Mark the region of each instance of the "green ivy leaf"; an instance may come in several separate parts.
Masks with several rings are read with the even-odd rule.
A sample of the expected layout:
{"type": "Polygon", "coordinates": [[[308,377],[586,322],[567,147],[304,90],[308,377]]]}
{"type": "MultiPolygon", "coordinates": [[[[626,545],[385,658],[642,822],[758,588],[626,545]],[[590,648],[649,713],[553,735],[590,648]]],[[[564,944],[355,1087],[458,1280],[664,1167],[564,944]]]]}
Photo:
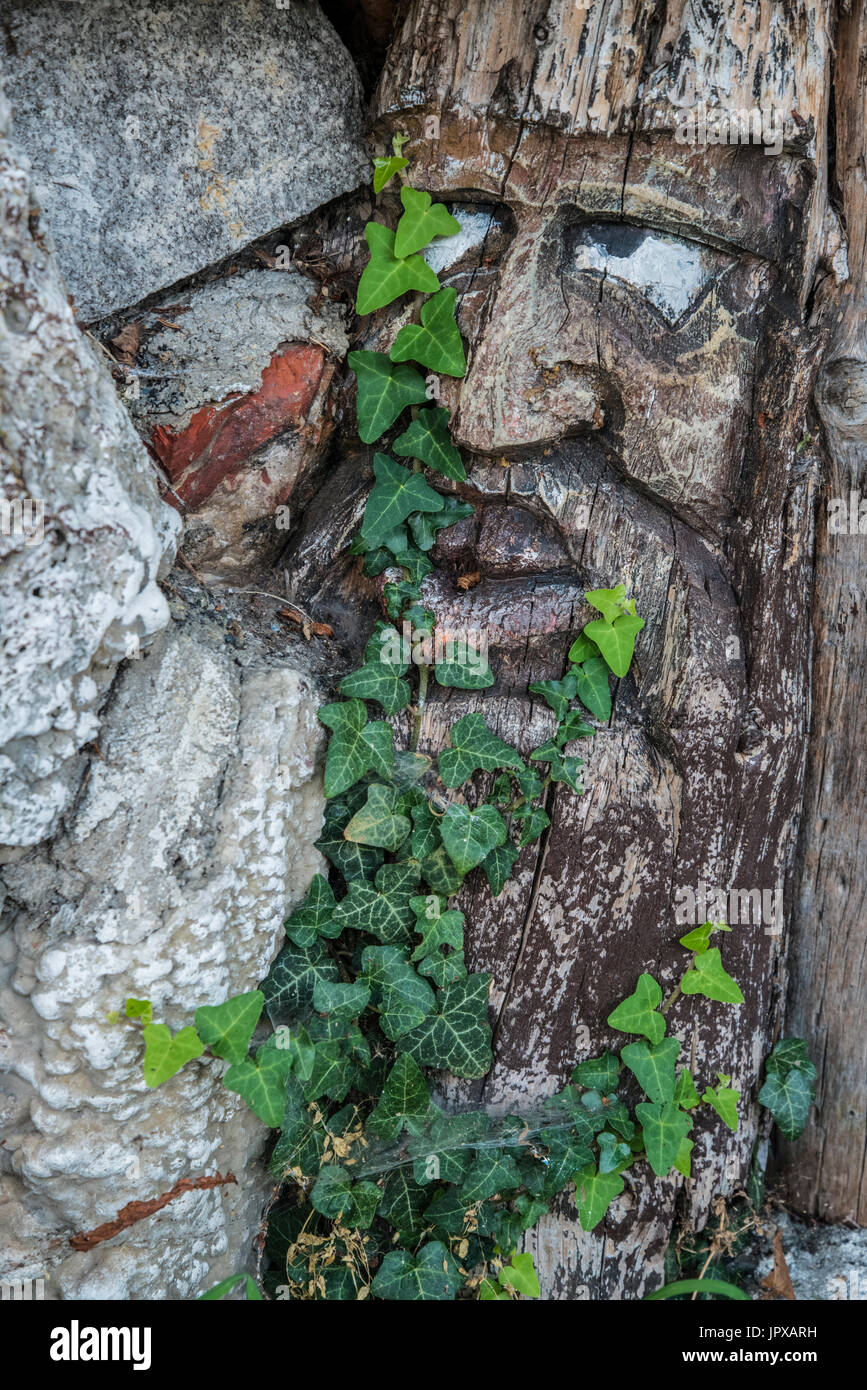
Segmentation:
{"type": "Polygon", "coordinates": [[[582,794],[584,790],[581,769],[583,765],[583,760],[576,756],[556,757],[551,759],[550,774],[552,781],[565,784],[576,794],[582,794]]]}
{"type": "Polygon", "coordinates": [[[239,1094],[262,1122],[271,1128],[279,1127],[283,1118],[286,1102],[286,1079],[293,1066],[293,1052],[280,1048],[272,1036],[257,1049],[255,1060],[249,1059],[232,1064],[227,1070],[223,1078],[223,1084],[226,1088],[239,1094]]]}
{"type": "Polygon", "coordinates": [[[522,1177],[514,1158],[497,1148],[488,1148],[477,1154],[461,1187],[461,1199],[467,1206],[490,1197],[495,1193],[512,1191],[522,1186],[522,1177]]]}
{"type": "Polygon", "coordinates": [[[288,1053],[292,1070],[299,1081],[308,1081],[314,1069],[316,1048],[305,1028],[300,1026],[293,1031],[284,1025],[274,1031],[274,1045],[280,1050],[288,1053]]]}
{"type": "Polygon", "coordinates": [[[502,1285],[514,1288],[516,1292],[527,1298],[541,1298],[541,1289],[534,1269],[532,1253],[527,1252],[519,1255],[513,1251],[509,1264],[503,1267],[499,1275],[499,1281],[502,1285]]]}
{"type": "Polygon", "coordinates": [[[744,1003],[744,997],[738,985],[722,966],[720,949],[710,948],[696,957],[695,968],[686,972],[681,983],[681,990],[685,995],[700,994],[708,999],[735,1004],[744,1003]]]}
{"type": "Polygon", "coordinates": [[[637,616],[625,614],[616,618],[613,623],[608,623],[603,620],[596,620],[587,624],[585,632],[596,644],[605,661],[615,675],[621,678],[626,676],[631,663],[637,634],[644,626],[644,620],[637,616]]]}
{"type": "Polygon", "coordinates": [[[707,1086],[701,1100],[713,1108],[730,1130],[736,1133],[738,1125],[737,1102],[740,1096],[740,1092],[729,1087],[730,1077],[718,1074],[719,1085],[715,1087],[707,1086]]]}
{"type": "Polygon", "coordinates": [[[616,1135],[606,1130],[599,1133],[597,1137],[600,1151],[599,1160],[599,1173],[605,1174],[621,1170],[632,1162],[633,1154],[629,1144],[617,1140],[616,1135]]]}
{"type": "Polygon", "coordinates": [[[381,544],[412,512],[438,512],[442,507],[442,498],[424,479],[421,474],[412,472],[385,454],[375,453],[373,467],[376,481],[367,501],[361,533],[369,545],[381,544]]]}
{"type": "Polygon", "coordinates": [[[412,915],[405,897],[375,891],[369,883],[357,880],[349,884],[347,893],[335,910],[335,921],[341,930],[348,929],[366,932],[376,937],[385,945],[410,945],[412,915]]]}
{"type": "Polygon", "coordinates": [[[655,1045],[639,1042],[628,1044],[621,1051],[621,1057],[624,1063],[633,1073],[644,1091],[652,1102],[662,1104],[673,1100],[675,1096],[675,1063],[681,1049],[681,1043],[673,1038],[665,1038],[655,1045]]]}
{"type": "Polygon", "coordinates": [[[731,927],[723,923],[707,922],[694,929],[679,939],[681,945],[697,954],[704,954],[709,948],[709,940],[712,934],[718,931],[725,932],[731,932],[731,927]]]}
{"type": "Polygon", "coordinates": [[[312,1008],[315,985],[319,979],[336,982],[340,979],[337,965],[326,953],[320,940],[307,947],[300,947],[291,942],[286,944],[272,965],[269,975],[261,986],[272,1018],[276,1015],[290,1017],[307,1013],[312,1008]]]}
{"type": "Polygon", "coordinates": [[[790,1140],[796,1139],[804,1129],[814,1097],[817,1071],[808,1054],[805,1041],[797,1038],[779,1040],[766,1061],[766,1079],[758,1097],[759,1102],[769,1110],[784,1137],[790,1140]]]}
{"type": "Polygon", "coordinates": [[[436,237],[451,236],[460,231],[460,224],[448,211],[443,203],[432,204],[431,196],[427,193],[404,185],[400,194],[404,212],[398,223],[394,240],[394,252],[398,257],[405,258],[427,246],[436,237]]]}
{"type": "Polygon", "coordinates": [[[413,832],[412,837],[412,852],[414,857],[421,860],[434,853],[441,843],[439,828],[439,817],[434,814],[429,805],[425,803],[412,809],[413,832]]]}
{"type": "Polygon", "coordinates": [[[553,711],[558,720],[562,720],[567,714],[570,702],[575,696],[577,692],[577,680],[574,674],[568,673],[562,680],[547,680],[529,683],[529,693],[541,695],[546,702],[553,711]]]}
{"type": "Polygon", "coordinates": [[[560,746],[578,738],[594,737],[596,730],[584,721],[583,712],[579,708],[568,712],[562,720],[557,731],[557,738],[560,746]]]}
{"type": "Polygon", "coordinates": [[[620,1068],[620,1064],[616,1056],[607,1050],[599,1057],[586,1060],[576,1066],[572,1074],[571,1082],[608,1094],[616,1089],[620,1068]]]}
{"type": "Polygon", "coordinates": [[[470,1111],[448,1116],[431,1104],[431,1123],[428,1132],[413,1140],[410,1149],[413,1156],[413,1168],[416,1181],[423,1185],[438,1182],[461,1184],[472,1164],[474,1151],[480,1147],[491,1130],[491,1118],[483,1111],[470,1111]]]}
{"type": "MultiPolygon", "coordinates": [[[[371,987],[372,999],[380,1013],[380,1028],[392,1042],[402,1038],[401,1051],[413,1051],[405,1045],[404,1035],[412,1036],[411,1030],[419,1028],[435,1008],[436,1000],[430,985],[418,975],[398,948],[392,946],[366,947],[362,954],[362,966],[366,980],[371,987]]],[[[421,1065],[427,1065],[422,1058],[413,1053],[421,1065]]]]}
{"type": "Polygon", "coordinates": [[[333,731],[329,741],[324,780],[324,788],[327,799],[338,795],[352,786],[370,770],[387,779],[391,776],[394,768],[394,755],[392,731],[385,722],[368,722],[366,707],[361,700],[350,699],[319,707],[318,718],[333,731]]]}
{"type": "Polygon", "coordinates": [[[688,1179],[691,1177],[691,1153],[695,1143],[686,1136],[682,1141],[673,1165],[675,1169],[688,1179]]]}
{"type": "Polygon", "coordinates": [[[430,1197],[426,1188],[416,1183],[408,1167],[401,1166],[393,1169],[387,1176],[382,1191],[378,1214],[394,1227],[401,1244],[414,1244],[424,1229],[423,1213],[430,1197]]]}
{"type": "Polygon", "coordinates": [[[369,1227],[373,1219],[381,1197],[380,1189],[373,1183],[364,1181],[355,1183],[345,1169],[337,1165],[323,1165],[311,1194],[311,1204],[315,1211],[332,1220],[342,1219],[343,1225],[365,1229],[369,1227]]]}
{"type": "Polygon", "coordinates": [[[513,866],[519,855],[519,849],[508,839],[504,844],[494,847],[481,862],[481,866],[487,877],[493,897],[498,897],[503,890],[512,870],[513,866]]]}
{"type": "Polygon", "coordinates": [[[459,329],[454,316],[457,293],[453,286],[442,289],[422,304],[420,312],[421,324],[408,324],[400,329],[390,352],[391,361],[402,363],[413,360],[434,372],[458,378],[464,377],[466,372],[466,359],[459,329]]]}
{"type": "Polygon", "coordinates": [[[585,630],[580,633],[570,648],[568,654],[568,661],[574,664],[579,665],[589,658],[599,655],[599,650],[595,643],[587,635],[585,630]]]}
{"type": "Polygon", "coordinates": [[[611,697],[609,683],[608,669],[602,657],[591,657],[582,666],[575,668],[576,694],[588,710],[602,722],[608,722],[611,712],[611,697]]]}
{"type": "Polygon", "coordinates": [[[475,650],[472,659],[462,659],[446,660],[437,662],[434,669],[437,682],[441,687],[468,690],[486,689],[494,684],[494,677],[489,665],[481,650],[475,650]]]}
{"type": "Polygon", "coordinates": [[[344,840],[343,831],[351,815],[340,809],[343,803],[335,801],[326,803],[325,818],[323,833],[315,843],[315,847],[337,868],[347,883],[371,876],[383,860],[384,856],[382,849],[358,845],[344,840]]]}
{"type": "Polygon", "coordinates": [[[590,1164],[581,1169],[575,1176],[576,1196],[576,1204],[582,1229],[587,1232],[592,1231],[604,1217],[613,1201],[623,1190],[624,1182],[619,1173],[599,1173],[594,1165],[590,1164]]]}
{"type": "Polygon", "coordinates": [[[372,1136],[393,1144],[405,1128],[414,1135],[423,1132],[430,1104],[428,1084],[414,1060],[407,1054],[400,1054],[394,1064],[386,1081],[376,1107],[367,1121],[367,1129],[372,1136]]]}
{"type": "Polygon", "coordinates": [[[366,802],[352,818],[343,833],[347,840],[381,848],[391,853],[398,850],[412,830],[409,818],[395,813],[395,807],[400,798],[400,792],[395,788],[374,783],[368,789],[366,802]]]}
{"type": "MultiPolygon", "coordinates": [[[[442,507],[439,512],[432,514],[413,513],[408,519],[408,525],[419,548],[424,551],[429,551],[435,542],[439,531],[473,515],[474,509],[471,504],[461,501],[453,495],[442,496],[442,507]]],[[[434,624],[434,615],[428,610],[422,609],[419,615],[421,621],[415,621],[415,615],[408,613],[404,615],[418,630],[432,632],[434,624]]]]}
{"type": "Polygon", "coordinates": [[[142,1020],[143,1024],[149,1024],[153,1022],[153,1009],[151,1001],[145,1000],[138,1000],[134,998],[128,998],[125,1002],[124,1012],[126,1017],[132,1019],[138,1019],[142,1020]]]}
{"type": "Polygon", "coordinates": [[[418,606],[421,598],[420,588],[406,580],[396,583],[386,583],[383,592],[383,596],[388,616],[395,622],[409,611],[409,605],[418,606]]]}
{"type": "Polygon", "coordinates": [[[246,1057],[250,1040],[261,1015],[264,1004],[264,996],[261,991],[256,990],[231,998],[216,1006],[202,1006],[196,1010],[194,1015],[195,1029],[200,1039],[215,1055],[232,1063],[241,1061],[246,1057]]]}
{"type": "Polygon", "coordinates": [[[462,803],[452,802],[440,822],[440,831],[445,849],[459,873],[465,874],[481,862],[492,849],[504,843],[507,837],[506,825],[498,811],[493,806],[483,805],[474,811],[462,803]]]}
{"type": "Polygon", "coordinates": [[[303,948],[309,947],[321,936],[334,938],[339,935],[342,928],[339,924],[334,925],[333,916],[336,905],[334,895],[326,878],[318,874],[312,878],[307,896],[301,904],[295,908],[285,923],[286,934],[295,944],[303,948]]]}
{"type": "Polygon", "coordinates": [[[325,1096],[339,1103],[344,1100],[352,1084],[356,1068],[348,1046],[348,1039],[340,1036],[317,1041],[311,1074],[305,1086],[304,1095],[305,1102],[309,1103],[325,1096]]]}
{"type": "Polygon", "coordinates": [[[342,694],[362,700],[367,699],[377,701],[388,715],[396,714],[410,703],[411,691],[409,684],[395,673],[394,668],[382,662],[372,662],[364,665],[344,678],[339,687],[342,694]]]}
{"type": "Polygon", "coordinates": [[[448,897],[457,892],[461,884],[463,876],[451,861],[444,845],[440,845],[438,849],[424,858],[421,864],[422,876],[433,892],[443,896],[448,897]]]}
{"type": "Polygon", "coordinates": [[[468,976],[463,951],[450,950],[447,954],[444,948],[439,948],[419,962],[418,967],[419,973],[429,978],[438,989],[444,989],[447,985],[468,976]]]}
{"type": "Polygon", "coordinates": [[[400,256],[395,253],[395,233],[378,223],[370,222],[365,227],[365,236],[370,252],[370,258],[360,278],[357,293],[356,310],[359,315],[366,315],[386,306],[407,292],[435,293],[439,288],[438,278],[420,255],[400,256]]]}
{"type": "Polygon", "coordinates": [[[364,443],[373,443],[390,427],[406,407],[428,401],[424,378],[410,366],[394,364],[386,354],[365,350],[355,350],[348,354],[347,361],[358,380],[357,407],[359,436],[364,443]]]}
{"type": "Polygon", "coordinates": [[[585,592],[585,600],[602,614],[605,621],[612,624],[617,617],[624,613],[635,615],[635,600],[626,600],[625,595],[625,585],[621,584],[612,588],[589,591],[585,592]]]}
{"type": "Polygon", "coordinates": [[[645,972],[639,978],[634,993],[617,1006],[607,1018],[607,1023],[618,1031],[641,1034],[649,1039],[654,1045],[660,1042],[664,1035],[666,1026],[664,1017],[655,1011],[662,1000],[661,988],[652,976],[645,972]]]}
{"type": "Polygon", "coordinates": [[[550,825],[550,819],[547,813],[542,807],[534,806],[523,806],[514,812],[514,819],[521,823],[521,833],[519,842],[521,849],[537,839],[550,825]]]}
{"type": "Polygon", "coordinates": [[[166,1081],[183,1067],[186,1062],[202,1055],[204,1051],[204,1045],[193,1027],[189,1026],[180,1029],[174,1038],[166,1025],[149,1023],[143,1027],[142,1034],[145,1043],[144,1078],[148,1088],[155,1088],[166,1081]]]}
{"type": "Polygon", "coordinates": [[[374,1296],[382,1299],[400,1301],[453,1301],[461,1282],[456,1266],[446,1246],[436,1240],[423,1245],[415,1256],[405,1251],[392,1251],[385,1255],[381,1266],[373,1280],[371,1290],[374,1296]]]}
{"type": "Polygon", "coordinates": [[[416,948],[411,957],[413,961],[419,960],[445,945],[458,950],[463,949],[463,938],[464,914],[456,909],[443,909],[440,897],[435,894],[417,896],[411,899],[410,906],[416,917],[416,931],[422,935],[422,941],[416,948]]]}
{"type": "Polygon", "coordinates": [[[684,1068],[678,1076],[673,1098],[680,1107],[686,1110],[692,1109],[700,1103],[700,1097],[689,1069],[684,1068]]]}
{"type": "Polygon", "coordinates": [[[509,767],[522,769],[522,761],[516,750],[497,736],[489,727],[480,713],[471,713],[458,720],[450,730],[450,747],[440,753],[438,763],[439,775],[447,788],[457,788],[478,770],[490,771],[509,767]]]}
{"type": "Polygon", "coordinates": [[[460,454],[452,442],[448,427],[449,411],[444,407],[429,407],[420,411],[404,433],[397,438],[392,447],[394,452],[402,457],[410,456],[418,459],[433,470],[448,478],[458,481],[465,481],[466,474],[460,454]]]}
{"type": "Polygon", "coordinates": [[[349,1019],[357,1018],[366,1008],[370,998],[370,989],[362,980],[348,983],[317,980],[315,985],[313,1002],[315,1010],[322,1014],[336,1014],[349,1019]]]}
{"type": "Polygon", "coordinates": [[[692,1124],[691,1118],[679,1108],[673,1100],[664,1104],[652,1103],[639,1103],[635,1108],[636,1116],[642,1128],[646,1155],[656,1176],[665,1176],[673,1166],[682,1144],[692,1124]]]}
{"type": "Polygon", "coordinates": [[[393,155],[386,157],[377,157],[373,159],[374,168],[373,187],[376,194],[382,191],[394,175],[409,165],[409,160],[403,156],[393,155]]]}
{"type": "Polygon", "coordinates": [[[438,1011],[400,1039],[400,1051],[409,1053],[421,1065],[449,1071],[456,1077],[471,1079],[483,1076],[492,1064],[489,1024],[487,1018],[488,995],[491,979],[490,974],[475,974],[450,984],[441,991],[437,1000],[438,1011]]]}

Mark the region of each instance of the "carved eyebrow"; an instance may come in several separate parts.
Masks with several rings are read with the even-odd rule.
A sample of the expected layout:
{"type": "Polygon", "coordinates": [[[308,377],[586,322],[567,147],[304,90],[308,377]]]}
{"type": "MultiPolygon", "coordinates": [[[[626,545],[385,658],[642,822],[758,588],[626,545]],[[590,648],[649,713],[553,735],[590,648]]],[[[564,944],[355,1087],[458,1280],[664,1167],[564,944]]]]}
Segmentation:
{"type": "Polygon", "coordinates": [[[701,292],[724,268],[732,263],[733,258],[704,245],[649,229],[620,223],[585,224],[570,228],[567,238],[568,269],[572,271],[591,271],[627,283],[638,290],[673,325],[701,292]]]}

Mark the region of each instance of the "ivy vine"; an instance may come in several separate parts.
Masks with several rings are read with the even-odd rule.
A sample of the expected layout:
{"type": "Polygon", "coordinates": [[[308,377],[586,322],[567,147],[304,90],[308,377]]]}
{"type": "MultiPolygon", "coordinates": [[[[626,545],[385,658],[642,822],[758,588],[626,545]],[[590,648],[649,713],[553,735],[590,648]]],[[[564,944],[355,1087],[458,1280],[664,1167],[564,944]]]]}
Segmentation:
{"type": "MultiPolygon", "coordinates": [[[[420,251],[460,226],[442,205],[404,183],[396,229],[371,221],[365,233],[370,255],[358,288],[357,311],[370,314],[408,293],[424,295],[418,321],[401,327],[389,352],[355,351],[348,358],[357,380],[358,433],[373,445],[411,408],[412,417],[386,451],[373,454],[373,484],[352,548],[368,576],[384,575],[384,617],[375,625],[360,667],[341,680],[338,699],[318,711],[329,737],[324,776],[326,811],[319,849],[333,868],[329,878],[318,874],[285,924],[286,942],[261,988],[196,1010],[193,1024],[172,1035],[145,1001],[127,1000],[125,1015],[143,1029],[145,1082],[156,1087],[205,1051],[226,1064],[222,1079],[277,1136],[269,1166],[285,1192],[268,1225],[266,1292],[289,1299],[494,1300],[540,1296],[530,1255],[516,1253],[518,1244],[563,1189],[573,1184],[581,1228],[595,1230],[631,1175],[691,1173],[693,1112],[703,1104],[735,1130],[739,1094],[725,1074],[699,1085],[681,1061],[681,1042],[666,1034],[666,1015],[680,993],[735,1007],[744,999],[711,939],[725,925],[707,923],[680,939],[689,956],[682,980],[665,1002],[657,979],[645,972],[606,1022],[632,1040],[576,1066],[568,1085],[533,1112],[495,1119],[483,1109],[451,1109],[434,1098],[427,1070],[480,1079],[492,1065],[488,974],[468,972],[464,950],[464,914],[450,903],[468,875],[482,869],[494,897],[502,893],[520,850],[550,826],[545,801],[551,783],[581,795],[583,760],[575,751],[611,713],[610,675],[625,677],[643,621],[623,584],[584,595],[595,613],[571,646],[564,676],[529,685],[555,716],[552,735],[525,760],[475,712],[458,718],[437,757],[418,751],[428,685],[483,690],[495,679],[480,654],[437,642],[436,615],[425,606],[422,586],[438,532],[473,512],[471,504],[439,491],[421,472],[463,482],[465,469],[449,434],[447,409],[432,402],[421,369],[458,378],[467,370],[452,288],[442,288],[420,251]],[[620,1093],[633,1078],[645,1097],[631,1107],[620,1093]],[[266,1005],[274,1030],[252,1049],[266,1005]],[[491,785],[484,799],[468,785],[481,772],[491,785]],[[406,748],[394,745],[401,724],[412,726],[406,748]]],[[[795,1120],[804,1110],[806,1058],[781,1044],[763,1090],[795,1120]]],[[[397,136],[392,157],[374,161],[377,194],[408,165],[397,136]]],[[[238,1274],[203,1296],[217,1298],[246,1277],[238,1274]]]]}

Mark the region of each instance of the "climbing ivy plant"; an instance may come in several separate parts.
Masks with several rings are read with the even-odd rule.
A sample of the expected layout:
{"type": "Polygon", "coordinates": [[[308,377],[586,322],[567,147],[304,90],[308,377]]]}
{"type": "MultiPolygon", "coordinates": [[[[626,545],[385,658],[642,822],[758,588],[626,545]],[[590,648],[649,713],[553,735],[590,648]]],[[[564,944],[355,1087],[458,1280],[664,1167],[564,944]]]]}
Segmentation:
{"type": "MultiPolygon", "coordinates": [[[[520,851],[547,831],[546,793],[553,783],[581,795],[583,759],[575,752],[611,714],[610,676],[626,677],[643,621],[623,584],[584,595],[596,614],[575,638],[563,677],[529,685],[554,714],[550,737],[525,760],[476,712],[458,718],[437,755],[418,751],[428,684],[475,691],[494,683],[487,664],[465,650],[437,659],[435,613],[426,607],[422,585],[438,531],[473,512],[469,504],[437,490],[435,477],[461,482],[466,472],[448,431],[448,410],[431,402],[421,370],[461,378],[467,369],[451,288],[443,288],[421,254],[431,239],[459,229],[445,207],[405,184],[395,230],[372,221],[365,230],[370,256],[358,288],[357,311],[370,314],[408,293],[424,295],[418,321],[401,327],[389,352],[353,351],[359,437],[373,446],[411,409],[390,446],[373,453],[373,483],[353,549],[368,576],[384,575],[383,610],[358,668],[340,681],[339,698],[318,712],[330,735],[324,773],[326,812],[318,847],[331,865],[285,922],[286,942],[261,988],[196,1011],[193,1024],[172,1035],[144,1001],[128,1000],[125,1016],[143,1029],[145,1082],[156,1087],[205,1051],[226,1064],[222,1079],[277,1136],[270,1164],[286,1195],[269,1220],[267,1291],[280,1299],[497,1300],[540,1295],[530,1256],[515,1254],[518,1243],[566,1186],[573,1185],[581,1227],[594,1231],[629,1178],[691,1172],[693,1114],[702,1105],[735,1129],[739,1094],[725,1074],[697,1085],[665,1020],[676,996],[701,995],[714,1008],[744,1001],[710,938],[725,926],[707,923],[681,938],[689,957],[681,982],[664,1003],[661,985],[647,972],[606,1020],[624,1045],[576,1065],[570,1084],[531,1114],[494,1119],[482,1109],[451,1111],[433,1097],[429,1069],[468,1080],[483,1077],[492,1063],[488,973],[469,973],[464,954],[464,914],[451,903],[467,876],[481,870],[494,897],[502,893],[520,851]],[[275,1030],[251,1047],[266,1005],[275,1030]]],[[[804,1108],[804,1059],[790,1050],[769,1065],[763,1096],[793,1118],[804,1108]]],[[[376,192],[408,165],[398,136],[392,157],[375,160],[376,192]]],[[[206,1295],[219,1298],[231,1280],[206,1295]]]]}

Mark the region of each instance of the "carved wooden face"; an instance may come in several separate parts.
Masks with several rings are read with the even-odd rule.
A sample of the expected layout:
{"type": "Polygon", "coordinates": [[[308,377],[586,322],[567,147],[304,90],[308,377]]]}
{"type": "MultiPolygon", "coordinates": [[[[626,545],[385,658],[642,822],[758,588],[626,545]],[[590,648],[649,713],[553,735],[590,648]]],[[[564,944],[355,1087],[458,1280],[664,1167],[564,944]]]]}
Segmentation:
{"type": "MultiPolygon", "coordinates": [[[[625,1041],[604,1020],[645,969],[669,992],[685,968],[675,907],[680,891],[709,887],[787,894],[799,800],[808,690],[813,473],[797,446],[804,435],[820,338],[806,327],[804,311],[818,258],[815,166],[805,154],[766,155],[762,147],[681,145],[665,124],[653,134],[626,134],[612,117],[607,134],[568,133],[569,124],[499,117],[578,89],[565,60],[510,83],[507,49],[476,4],[474,23],[490,49],[480,57],[460,25],[433,30],[443,107],[437,136],[425,139],[426,109],[406,103],[425,83],[407,64],[383,81],[377,136],[410,131],[411,182],[447,204],[462,230],[425,252],[443,283],[458,290],[458,320],[469,353],[466,379],[441,386],[467,469],[467,484],[447,484],[474,503],[475,516],[441,534],[423,596],[442,626],[486,632],[496,685],[481,695],[431,688],[420,746],[439,750],[455,720],[472,707],[526,755],[550,734],[554,716],[528,689],[529,682],[561,675],[570,642],[591,615],[583,591],[624,582],[646,620],[629,676],[616,683],[612,720],[592,741],[569,749],[585,758],[585,794],[549,790],[550,831],[522,851],[513,880],[495,901],[478,874],[460,895],[468,920],[468,965],[493,976],[494,1066],[486,1079],[458,1093],[497,1106],[530,1102],[559,1088],[577,1061],[625,1041]],[[467,67],[453,78],[447,60],[453,41],[467,67]]],[[[702,1078],[723,1071],[746,1093],[755,1083],[781,941],[777,920],[746,920],[726,938],[726,964],[747,998],[737,1011],[701,1010],[678,998],[669,1021],[702,1078]]],[[[626,1192],[607,1219],[614,1235],[640,1231],[641,1260],[667,1237],[676,1185],[666,1181],[626,1192]]],[[[731,1137],[700,1115],[695,1126],[696,1157],[722,1143],[732,1181],[748,1160],[756,1130],[749,1120],[731,1137]]],[[[547,1252],[561,1297],[601,1267],[586,1237],[587,1257],[547,1252]]],[[[342,507],[348,536],[350,469],[345,469],[319,516],[342,507]]],[[[690,1190],[691,1214],[700,1223],[719,1181],[719,1163],[712,1187],[690,1190]]],[[[365,346],[387,349],[394,324],[364,324],[365,346]]]]}

